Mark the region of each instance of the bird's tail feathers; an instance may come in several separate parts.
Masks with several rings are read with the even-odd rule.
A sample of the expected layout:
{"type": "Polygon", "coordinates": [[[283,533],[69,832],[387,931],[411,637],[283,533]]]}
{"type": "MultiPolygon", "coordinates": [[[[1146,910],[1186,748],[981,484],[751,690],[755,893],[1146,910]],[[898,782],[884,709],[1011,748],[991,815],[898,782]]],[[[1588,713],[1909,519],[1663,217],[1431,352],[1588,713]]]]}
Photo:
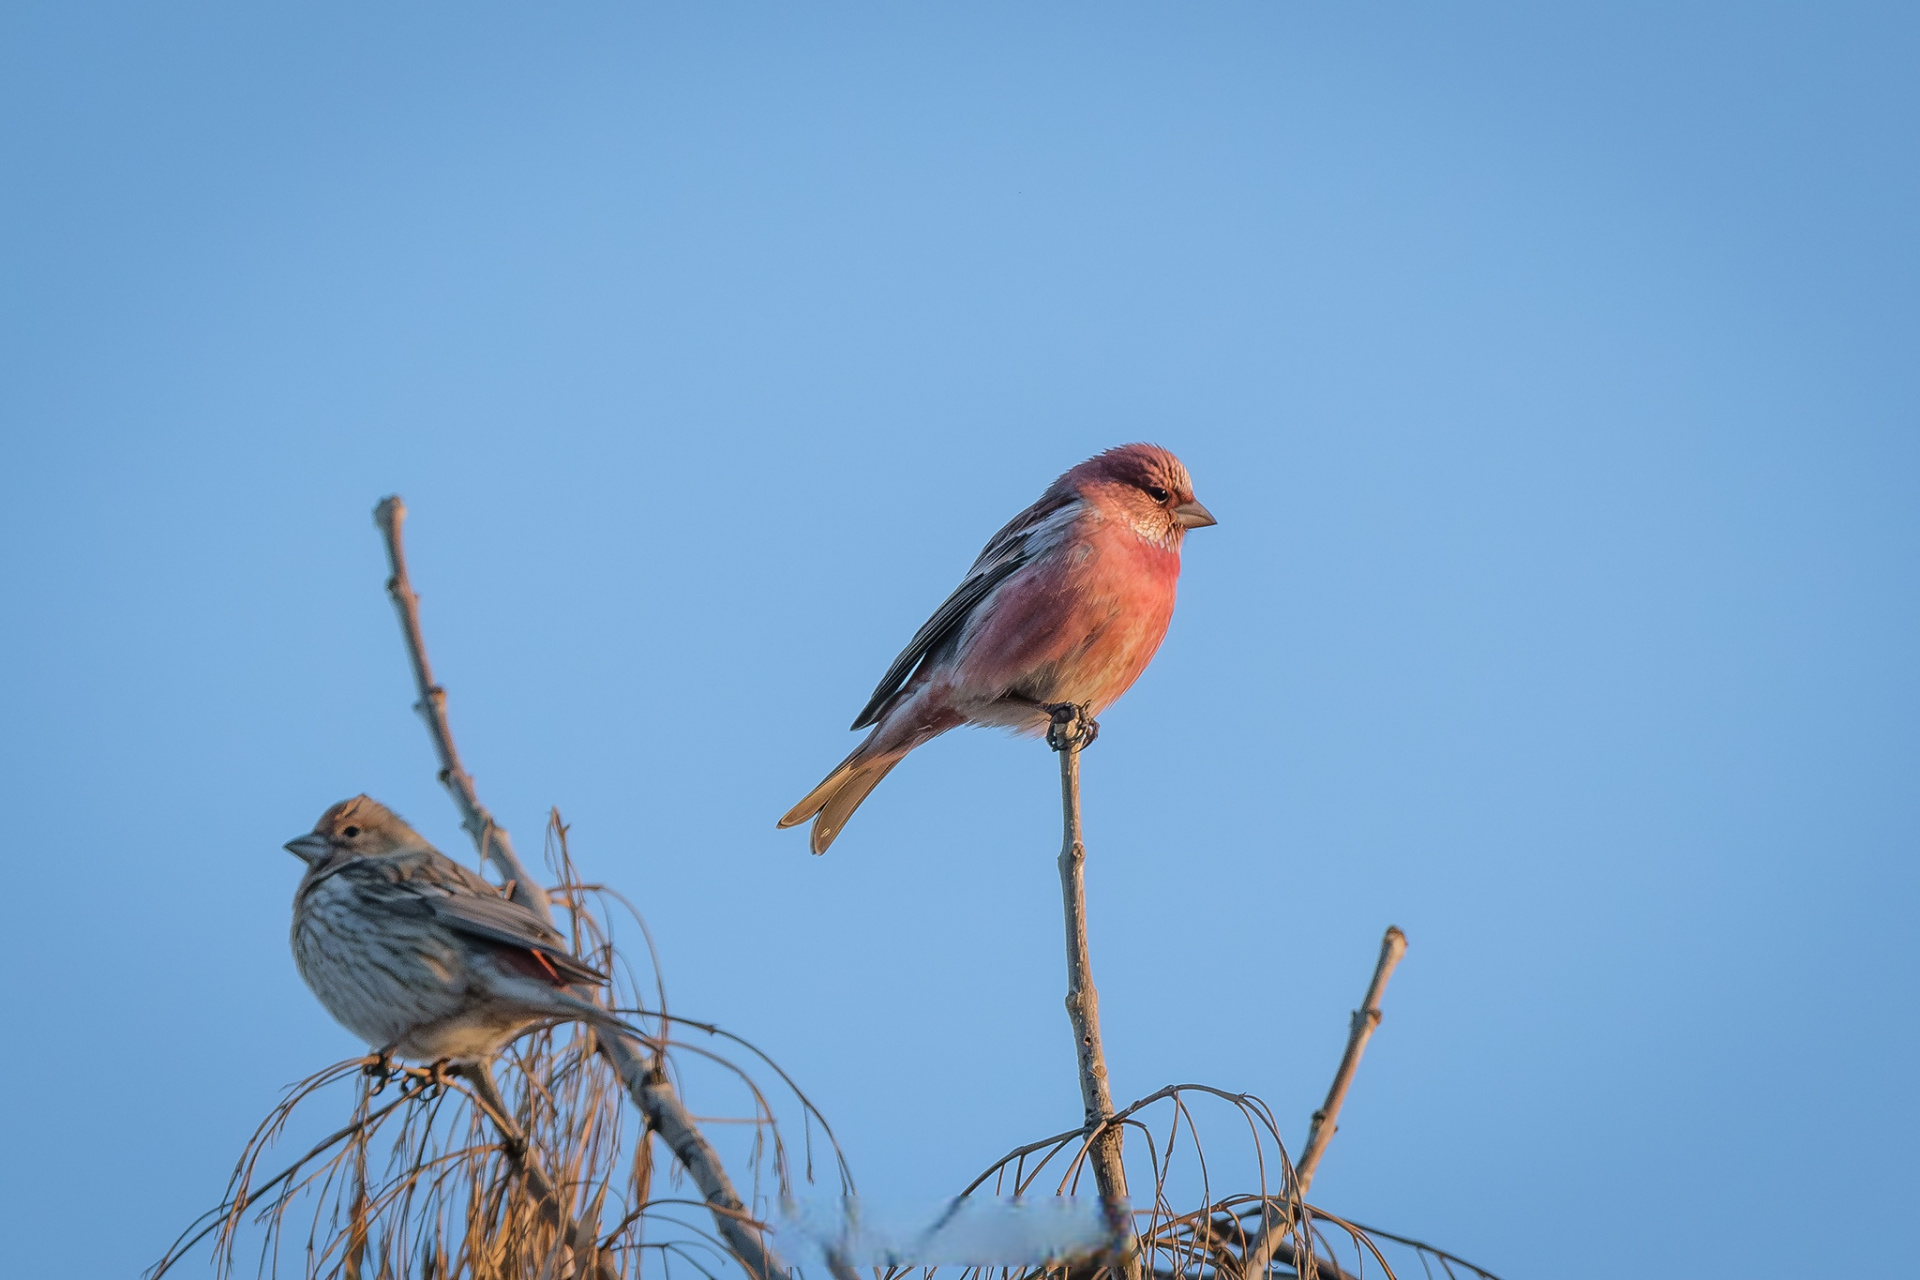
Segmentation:
{"type": "Polygon", "coordinates": [[[867,756],[858,748],[777,823],[782,830],[814,819],[809,842],[812,853],[823,854],[837,836],[849,817],[906,753],[902,751],[867,756]]]}
{"type": "Polygon", "coordinates": [[[778,829],[786,829],[808,821],[821,811],[858,764],[865,746],[864,741],[803,798],[788,811],[776,824],[778,829]]]}

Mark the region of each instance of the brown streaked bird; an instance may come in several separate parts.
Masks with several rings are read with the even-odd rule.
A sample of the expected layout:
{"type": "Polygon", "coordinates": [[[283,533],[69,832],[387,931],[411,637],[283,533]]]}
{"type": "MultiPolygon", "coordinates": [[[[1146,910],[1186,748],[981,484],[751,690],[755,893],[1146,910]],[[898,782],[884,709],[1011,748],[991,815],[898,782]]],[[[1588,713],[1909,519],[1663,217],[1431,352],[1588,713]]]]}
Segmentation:
{"type": "Polygon", "coordinates": [[[313,830],[284,846],[308,864],[294,899],[291,941],[295,960],[305,982],[332,1016],[379,1053],[422,1062],[487,1059],[506,1043],[542,1021],[561,1018],[611,1022],[607,1013],[568,988],[601,986],[608,978],[567,952],[564,939],[533,911],[511,900],[480,876],[444,856],[383,805],[361,794],[324,811],[313,830]]]}
{"type": "Polygon", "coordinates": [[[873,731],[847,758],[777,823],[782,829],[812,820],[810,848],[823,854],[865,797],[910,750],[961,724],[1000,726],[1031,737],[1048,730],[1055,708],[1070,706],[1091,719],[1120,697],[1146,669],[1166,633],[1173,612],[1184,533],[1217,522],[1195,496],[1186,468],[1170,451],[1152,444],[1128,444],[1105,451],[1068,471],[990,540],[962,582],[900,653],[851,727],[873,731]]]}

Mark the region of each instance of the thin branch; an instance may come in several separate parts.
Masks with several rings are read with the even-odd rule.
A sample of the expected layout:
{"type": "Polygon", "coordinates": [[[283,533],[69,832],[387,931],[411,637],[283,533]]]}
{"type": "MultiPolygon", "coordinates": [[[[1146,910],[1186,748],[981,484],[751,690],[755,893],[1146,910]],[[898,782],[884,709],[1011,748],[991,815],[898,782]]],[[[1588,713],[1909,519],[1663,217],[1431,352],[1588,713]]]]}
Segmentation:
{"type": "MultiPolygon", "coordinates": [[[[1362,1006],[1351,1014],[1349,1039],[1323,1107],[1313,1114],[1308,1142],[1294,1168],[1296,1195],[1303,1203],[1318,1165],[1337,1126],[1338,1117],[1367,1043],[1382,1018],[1380,1002],[1392,972],[1406,952],[1406,937],[1397,926],[1389,926],[1383,938],[1381,951],[1362,1006]]],[[[1275,1260],[1298,1267],[1299,1258],[1292,1244],[1285,1239],[1291,1228],[1286,1218],[1269,1213],[1263,1227],[1248,1247],[1241,1270],[1242,1280],[1262,1280],[1275,1260]]]]}
{"type": "MultiPolygon", "coordinates": [[[[472,778],[461,765],[447,718],[445,690],[434,683],[420,622],[418,600],[408,577],[401,532],[407,509],[398,494],[382,499],[373,513],[385,543],[391,573],[387,588],[399,617],[419,697],[416,707],[426,722],[441,765],[439,778],[452,797],[479,852],[511,885],[511,896],[552,924],[551,907],[539,883],[518,859],[509,836],[480,802],[472,778]]],[[[755,1280],[774,1280],[788,1270],[759,1235],[744,1222],[744,1207],[713,1147],[705,1140],[660,1068],[638,1043],[611,1032],[595,1036],[600,1049],[611,1063],[652,1130],[658,1132],[700,1188],[721,1235],[755,1280]]]]}
{"type": "Polygon", "coordinates": [[[1264,1280],[1274,1263],[1292,1268],[1297,1275],[1309,1275],[1308,1264],[1319,1280],[1355,1280],[1330,1257],[1312,1252],[1310,1244],[1311,1234],[1297,1225],[1297,1220],[1281,1206],[1270,1201],[1263,1212],[1261,1227],[1250,1242],[1241,1271],[1242,1280],[1264,1280]],[[1311,1265],[1305,1262],[1305,1256],[1312,1256],[1311,1265]]]}
{"type": "Polygon", "coordinates": [[[598,1232],[590,1225],[576,1224],[567,1212],[554,1185],[539,1164],[526,1137],[513,1120],[493,1078],[489,1062],[465,1063],[457,1069],[471,1084],[473,1098],[500,1131],[502,1153],[515,1172],[520,1175],[539,1210],[575,1254],[575,1275],[590,1275],[597,1280],[619,1280],[619,1272],[610,1255],[597,1248],[598,1232]]]}
{"type": "MultiPolygon", "coordinates": [[[[318,1155],[380,1120],[408,1100],[403,1094],[369,1114],[359,1118],[315,1144],[309,1151],[272,1178],[249,1189],[232,1193],[225,1202],[204,1214],[185,1230],[159,1262],[146,1273],[147,1280],[158,1280],[195,1245],[208,1234],[231,1226],[247,1208],[257,1203],[274,1187],[293,1178],[297,1172],[318,1155]]],[[[242,1169],[235,1172],[235,1183],[240,1182],[250,1166],[243,1164],[242,1169]]],[[[362,1064],[357,1060],[351,1064],[357,1067],[362,1064]]]]}
{"type": "Polygon", "coordinates": [[[383,535],[390,568],[387,590],[400,620],[419,699],[414,708],[424,719],[441,765],[438,777],[460,811],[462,822],[483,858],[492,862],[500,875],[510,884],[510,896],[552,924],[551,910],[539,881],[529,874],[514,850],[509,836],[480,802],[472,776],[462,766],[447,719],[445,690],[434,682],[421,627],[418,598],[411,586],[402,545],[401,527],[407,511],[398,494],[382,499],[375,508],[375,520],[383,535]]]}
{"type": "MultiPolygon", "coordinates": [[[[1058,861],[1064,908],[1067,972],[1066,1008],[1074,1033],[1085,1130],[1090,1139],[1089,1159],[1100,1195],[1110,1217],[1116,1238],[1132,1242],[1127,1215],[1128,1188],[1123,1160],[1124,1126],[1111,1124],[1114,1110],[1100,1029],[1097,989],[1092,976],[1087,927],[1084,844],[1080,809],[1079,754],[1093,737],[1094,727],[1079,708],[1069,705],[1055,709],[1047,740],[1059,755],[1063,814],[1063,845],[1058,861]]],[[[1127,1273],[1138,1275],[1137,1257],[1130,1249],[1127,1273]]]]}
{"type": "Polygon", "coordinates": [[[1410,1247],[1421,1253],[1429,1254],[1447,1264],[1454,1264],[1467,1268],[1486,1280],[1499,1280],[1494,1274],[1475,1264],[1423,1241],[1355,1223],[1348,1225],[1369,1235],[1376,1236],[1410,1247]]]}
{"type": "Polygon", "coordinates": [[[1399,927],[1389,926],[1383,938],[1380,954],[1362,1006],[1351,1015],[1349,1040],[1323,1107],[1314,1113],[1308,1140],[1296,1167],[1300,1196],[1305,1197],[1330,1138],[1337,1129],[1338,1117],[1367,1043],[1383,1017],[1380,1002],[1389,979],[1407,949],[1407,940],[1399,927]]]}
{"type": "Polygon", "coordinates": [[[624,1036],[602,1035],[600,1046],[649,1124],[693,1178],[711,1212],[720,1234],[755,1280],[774,1280],[788,1271],[783,1261],[771,1250],[732,1185],[719,1158],[677,1096],[663,1070],[624,1036]]]}

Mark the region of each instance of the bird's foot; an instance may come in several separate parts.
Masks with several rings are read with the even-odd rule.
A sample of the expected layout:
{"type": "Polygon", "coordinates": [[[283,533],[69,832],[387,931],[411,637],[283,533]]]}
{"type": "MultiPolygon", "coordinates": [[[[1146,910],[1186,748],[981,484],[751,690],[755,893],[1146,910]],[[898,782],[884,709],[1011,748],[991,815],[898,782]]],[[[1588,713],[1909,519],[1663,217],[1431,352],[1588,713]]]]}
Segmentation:
{"type": "Polygon", "coordinates": [[[458,1074],[458,1067],[448,1059],[440,1059],[427,1066],[403,1066],[395,1068],[394,1075],[400,1080],[403,1096],[415,1100],[436,1098],[447,1088],[451,1076],[458,1074]]]}
{"type": "Polygon", "coordinates": [[[1099,731],[1099,723],[1088,714],[1085,705],[1073,703],[1059,703],[1043,706],[1052,718],[1045,737],[1049,746],[1056,751],[1081,750],[1095,742],[1099,731]]]}
{"type": "Polygon", "coordinates": [[[363,1065],[363,1074],[373,1079],[369,1092],[370,1096],[379,1095],[394,1076],[394,1067],[390,1047],[378,1051],[363,1065]]]}

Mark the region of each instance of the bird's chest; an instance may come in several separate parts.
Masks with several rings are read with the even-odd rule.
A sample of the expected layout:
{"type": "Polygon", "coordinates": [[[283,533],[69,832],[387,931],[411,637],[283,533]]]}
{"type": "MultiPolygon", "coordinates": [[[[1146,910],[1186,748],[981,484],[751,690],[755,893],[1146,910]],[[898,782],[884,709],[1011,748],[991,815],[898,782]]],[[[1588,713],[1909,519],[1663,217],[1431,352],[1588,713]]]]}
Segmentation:
{"type": "Polygon", "coordinates": [[[1109,526],[1063,546],[1059,573],[1043,587],[1022,620],[1024,648],[1032,657],[1013,687],[1024,696],[1042,702],[1069,701],[1104,706],[1134,681],[1157,649],[1171,619],[1178,568],[1177,554],[1145,542],[1126,531],[1109,526]]]}
{"type": "Polygon", "coordinates": [[[405,911],[389,886],[368,886],[338,874],[310,886],[296,907],[291,940],[296,963],[308,986],[337,1019],[375,1045],[391,1041],[408,1026],[446,1016],[464,1000],[465,974],[456,942],[423,914],[405,911]]]}
{"type": "Polygon", "coordinates": [[[1150,637],[1155,644],[1168,625],[1173,610],[1179,563],[1176,553],[1109,525],[1068,546],[1063,586],[1063,631],[1084,645],[1103,650],[1124,650],[1150,637]]]}
{"type": "Polygon", "coordinates": [[[1095,528],[1072,546],[1075,575],[1087,592],[1119,594],[1134,603],[1145,603],[1164,595],[1170,597],[1179,572],[1178,552],[1122,526],[1110,523],[1095,528]]]}

